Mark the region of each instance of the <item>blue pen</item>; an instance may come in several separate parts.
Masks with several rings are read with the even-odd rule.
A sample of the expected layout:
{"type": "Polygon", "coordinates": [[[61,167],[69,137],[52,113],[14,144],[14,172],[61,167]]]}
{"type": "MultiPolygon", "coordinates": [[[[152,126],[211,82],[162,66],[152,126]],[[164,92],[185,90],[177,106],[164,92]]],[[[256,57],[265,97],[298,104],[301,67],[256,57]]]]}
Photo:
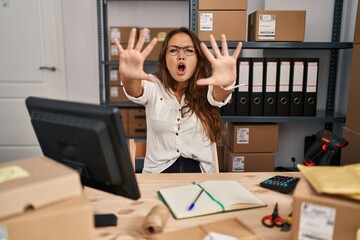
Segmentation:
{"type": "Polygon", "coordinates": [[[204,188],[202,188],[200,192],[196,198],[190,205],[188,209],[188,211],[190,211],[194,208],[197,201],[203,192],[204,190],[204,188]]]}

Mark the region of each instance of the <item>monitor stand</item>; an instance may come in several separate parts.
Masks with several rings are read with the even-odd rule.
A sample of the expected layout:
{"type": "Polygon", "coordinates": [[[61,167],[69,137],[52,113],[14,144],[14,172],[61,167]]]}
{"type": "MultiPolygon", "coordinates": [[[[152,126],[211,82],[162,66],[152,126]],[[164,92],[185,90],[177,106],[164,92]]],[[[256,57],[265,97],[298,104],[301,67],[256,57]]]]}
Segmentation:
{"type": "Polygon", "coordinates": [[[117,219],[116,215],[112,214],[95,214],[94,217],[95,227],[101,227],[116,226],[117,224],[117,219]]]}

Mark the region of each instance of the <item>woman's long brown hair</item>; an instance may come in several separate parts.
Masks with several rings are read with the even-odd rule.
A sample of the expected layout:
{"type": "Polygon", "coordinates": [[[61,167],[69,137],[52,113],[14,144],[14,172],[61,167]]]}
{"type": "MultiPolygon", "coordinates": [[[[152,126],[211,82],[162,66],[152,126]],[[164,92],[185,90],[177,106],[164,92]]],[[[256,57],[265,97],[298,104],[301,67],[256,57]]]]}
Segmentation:
{"type": "Polygon", "coordinates": [[[182,107],[181,111],[183,116],[187,113],[196,114],[200,120],[205,130],[205,133],[212,142],[216,142],[221,136],[221,132],[223,128],[223,123],[220,116],[220,108],[210,105],[207,99],[208,86],[200,86],[195,83],[197,79],[210,77],[212,73],[212,68],[210,63],[200,49],[200,41],[196,35],[188,29],[184,27],[174,29],[174,30],[168,33],[162,45],[159,56],[159,63],[158,70],[155,74],[162,83],[166,91],[170,93],[170,89],[175,91],[177,87],[177,82],[172,77],[166,66],[166,54],[169,40],[176,34],[180,33],[184,33],[190,36],[194,45],[198,59],[194,73],[189,80],[189,84],[185,92],[185,106],[182,107]]]}

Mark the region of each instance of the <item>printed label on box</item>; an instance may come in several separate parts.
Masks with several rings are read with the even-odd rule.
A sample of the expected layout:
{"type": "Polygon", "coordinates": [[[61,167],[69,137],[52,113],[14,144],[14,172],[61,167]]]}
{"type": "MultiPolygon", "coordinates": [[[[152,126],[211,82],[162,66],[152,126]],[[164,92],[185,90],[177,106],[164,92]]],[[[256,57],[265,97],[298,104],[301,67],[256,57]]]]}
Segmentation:
{"type": "Polygon", "coordinates": [[[145,38],[144,42],[146,43],[149,43],[151,40],[151,33],[150,35],[151,31],[149,28],[149,31],[147,35],[146,34],[145,38]]]}
{"type": "Polygon", "coordinates": [[[237,128],[237,144],[249,144],[249,128],[237,128]]]}
{"type": "Polygon", "coordinates": [[[120,43],[121,41],[121,31],[120,33],[119,29],[114,28],[116,29],[111,29],[111,38],[110,36],[111,42],[116,38],[120,43]]]}
{"type": "Polygon", "coordinates": [[[3,183],[12,180],[27,177],[31,175],[24,169],[18,166],[8,166],[10,167],[5,167],[0,169],[0,183],[3,183]]]}
{"type": "Polygon", "coordinates": [[[118,55],[118,50],[116,46],[117,45],[111,45],[111,55],[114,56],[118,55]]]}
{"type": "Polygon", "coordinates": [[[333,239],[333,234],[335,225],[335,221],[336,209],[306,202],[302,202],[300,209],[300,216],[298,238],[300,240],[311,240],[316,239],[329,240],[333,239]]]}
{"type": "Polygon", "coordinates": [[[200,31],[213,31],[213,13],[200,13],[200,31]]]}
{"type": "Polygon", "coordinates": [[[165,32],[159,32],[157,35],[158,42],[159,41],[164,41],[166,37],[167,33],[165,32]]]}
{"type": "Polygon", "coordinates": [[[266,39],[273,40],[275,39],[276,31],[276,15],[262,14],[260,15],[259,16],[259,21],[258,38],[261,39],[266,39]]]}
{"type": "Polygon", "coordinates": [[[110,96],[113,97],[119,97],[118,88],[116,85],[115,87],[111,87],[110,90],[110,96]]]}
{"type": "Polygon", "coordinates": [[[118,79],[118,70],[111,70],[110,73],[110,80],[113,81],[117,81],[118,79]]]}
{"type": "Polygon", "coordinates": [[[238,172],[244,172],[245,157],[243,156],[234,156],[233,159],[232,171],[235,172],[235,171],[238,172]]]}
{"type": "Polygon", "coordinates": [[[9,240],[8,235],[7,227],[5,226],[0,226],[0,240],[9,240]]]}

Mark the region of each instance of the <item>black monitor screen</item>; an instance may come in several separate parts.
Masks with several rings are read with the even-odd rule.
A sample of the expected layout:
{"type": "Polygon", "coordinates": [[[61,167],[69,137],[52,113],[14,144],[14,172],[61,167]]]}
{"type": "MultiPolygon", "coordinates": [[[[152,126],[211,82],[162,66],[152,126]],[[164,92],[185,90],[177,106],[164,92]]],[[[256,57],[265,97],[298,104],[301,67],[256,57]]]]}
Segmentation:
{"type": "Polygon", "coordinates": [[[114,107],[96,105],[66,101],[48,99],[33,97],[26,98],[26,105],[31,118],[31,122],[44,155],[77,170],[80,174],[83,185],[132,199],[138,199],[140,195],[133,168],[129,152],[127,141],[122,126],[120,115],[118,109],[114,107]]]}

